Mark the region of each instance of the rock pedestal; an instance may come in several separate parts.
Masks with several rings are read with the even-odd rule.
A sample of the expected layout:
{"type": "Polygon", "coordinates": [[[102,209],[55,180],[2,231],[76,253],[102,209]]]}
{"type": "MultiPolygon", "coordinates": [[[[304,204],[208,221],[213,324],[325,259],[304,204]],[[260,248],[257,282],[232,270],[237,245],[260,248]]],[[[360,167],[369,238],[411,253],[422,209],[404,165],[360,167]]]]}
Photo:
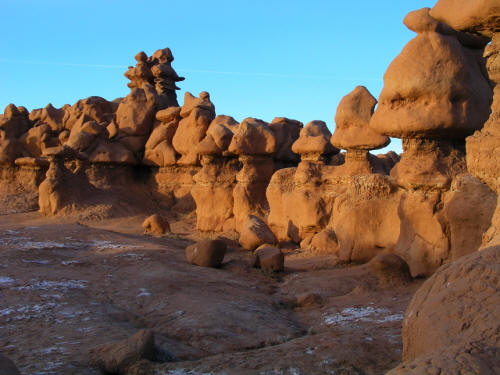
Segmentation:
{"type": "Polygon", "coordinates": [[[276,142],[274,134],[265,122],[252,118],[248,118],[243,120],[235,132],[232,140],[227,151],[237,155],[242,167],[236,176],[237,183],[233,190],[235,227],[238,232],[240,226],[246,220],[249,215],[254,215],[262,219],[266,218],[269,211],[269,206],[266,197],[266,189],[274,172],[274,164],[272,156],[276,148],[276,142]]]}
{"type": "Polygon", "coordinates": [[[390,143],[390,139],[386,136],[381,135],[377,133],[368,126],[377,101],[364,86],[358,86],[349,94],[344,97],[339,104],[335,118],[336,128],[331,140],[332,144],[338,148],[347,150],[345,158],[345,163],[337,168],[337,174],[349,176],[367,174],[383,171],[377,170],[376,158],[367,151],[382,148],[386,146],[390,143]]]}

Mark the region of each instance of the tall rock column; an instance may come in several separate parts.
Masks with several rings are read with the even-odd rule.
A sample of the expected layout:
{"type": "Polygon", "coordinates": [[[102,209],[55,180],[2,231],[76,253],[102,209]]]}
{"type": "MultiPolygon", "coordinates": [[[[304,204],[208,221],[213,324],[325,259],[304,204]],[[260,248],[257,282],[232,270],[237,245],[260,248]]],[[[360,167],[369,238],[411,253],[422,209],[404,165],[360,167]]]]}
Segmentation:
{"type": "Polygon", "coordinates": [[[279,240],[291,240],[299,244],[305,237],[318,232],[325,227],[329,220],[331,210],[330,195],[326,193],[323,173],[329,166],[327,165],[331,157],[339,152],[329,141],[331,134],[326,125],[323,121],[312,121],[300,130],[299,137],[292,145],[292,151],[301,156],[301,161],[297,168],[288,168],[280,170],[275,173],[267,191],[267,195],[271,208],[268,223],[279,240]]]}
{"type": "Polygon", "coordinates": [[[233,190],[236,183],[236,175],[239,170],[239,162],[235,155],[230,155],[227,150],[233,137],[233,129],[237,126],[237,122],[231,117],[227,116],[217,116],[209,126],[206,137],[196,147],[197,154],[201,156],[201,170],[193,178],[195,184],[190,191],[196,203],[197,229],[203,232],[218,232],[234,229],[233,204],[233,190]]]}
{"type": "Polygon", "coordinates": [[[276,149],[276,144],[275,135],[266,122],[252,118],[246,118],[241,123],[235,132],[231,142],[229,146],[228,151],[237,155],[242,167],[236,177],[237,183],[233,191],[234,206],[233,210],[235,219],[235,229],[239,232],[241,227],[250,214],[265,219],[269,211],[269,206],[266,197],[266,189],[274,172],[274,164],[272,156],[276,149]]]}
{"type": "Polygon", "coordinates": [[[384,86],[379,99],[379,105],[370,121],[370,127],[381,134],[403,139],[403,154],[401,160],[391,171],[391,177],[403,191],[398,211],[401,222],[401,232],[394,251],[408,262],[413,275],[430,274],[450,257],[450,240],[446,230],[447,223],[443,217],[441,199],[443,193],[449,189],[454,178],[466,172],[465,159],[465,137],[480,129],[489,116],[492,92],[484,73],[484,65],[481,57],[484,44],[481,39],[466,36],[430,16],[428,8],[408,13],[403,23],[418,35],[408,43],[390,65],[384,76],[384,86]]]}
{"type": "MultiPolygon", "coordinates": [[[[491,106],[491,112],[482,130],[476,132],[466,140],[467,160],[467,166],[469,171],[492,189],[498,195],[500,191],[500,31],[500,7],[497,0],[481,0],[468,2],[453,0],[439,0],[430,12],[432,16],[448,24],[455,29],[470,37],[482,38],[485,42],[492,41],[486,47],[483,55],[486,60],[486,66],[489,80],[493,90],[493,102],[491,106]]],[[[483,237],[483,247],[500,244],[500,206],[498,203],[489,229],[483,237]]]]}

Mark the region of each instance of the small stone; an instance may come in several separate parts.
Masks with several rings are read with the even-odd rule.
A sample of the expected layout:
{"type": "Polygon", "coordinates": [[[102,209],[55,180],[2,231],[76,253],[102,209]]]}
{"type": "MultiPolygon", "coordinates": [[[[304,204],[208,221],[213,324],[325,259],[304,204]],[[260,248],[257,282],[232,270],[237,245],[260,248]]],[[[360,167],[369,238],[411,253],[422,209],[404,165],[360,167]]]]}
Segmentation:
{"type": "Polygon", "coordinates": [[[280,272],[284,270],[284,255],[279,248],[267,245],[264,245],[255,251],[252,263],[253,263],[253,267],[260,268],[263,270],[275,272],[280,272]]]}
{"type": "Polygon", "coordinates": [[[202,239],[195,244],[191,245],[186,248],[186,259],[189,264],[197,265],[203,267],[209,267],[216,268],[220,267],[223,261],[225,253],[227,249],[226,243],[221,240],[202,239]]]}
{"type": "Polygon", "coordinates": [[[154,235],[162,235],[171,231],[169,223],[165,218],[157,214],[154,214],[149,217],[143,222],[142,226],[144,229],[144,233],[154,235]]]}

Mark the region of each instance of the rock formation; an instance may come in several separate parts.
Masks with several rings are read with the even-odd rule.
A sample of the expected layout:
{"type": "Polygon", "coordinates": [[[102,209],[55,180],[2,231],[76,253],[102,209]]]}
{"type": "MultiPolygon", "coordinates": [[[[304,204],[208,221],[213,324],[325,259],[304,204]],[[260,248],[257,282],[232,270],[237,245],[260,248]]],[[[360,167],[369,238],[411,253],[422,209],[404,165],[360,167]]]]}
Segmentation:
{"type": "Polygon", "coordinates": [[[471,254],[441,268],[419,288],[406,311],[403,327],[403,364],[389,374],[415,374],[433,371],[453,369],[457,374],[475,368],[472,374],[493,374],[500,369],[499,350],[500,335],[498,328],[498,307],[500,303],[500,297],[497,291],[500,286],[500,247],[496,246],[471,254]]]}
{"type": "Polygon", "coordinates": [[[274,166],[272,155],[276,149],[276,139],[274,133],[264,121],[252,118],[246,118],[241,123],[236,130],[229,146],[228,151],[237,155],[242,167],[236,177],[237,183],[233,191],[234,206],[233,211],[235,219],[236,230],[239,231],[244,220],[250,215],[254,215],[261,218],[265,218],[269,210],[268,203],[266,197],[266,189],[270,179],[274,171],[274,166]]]}
{"type": "Polygon", "coordinates": [[[234,229],[233,201],[233,190],[236,184],[236,177],[240,165],[236,157],[227,151],[233,136],[233,132],[237,127],[238,123],[231,117],[222,115],[216,117],[210,124],[205,137],[197,146],[195,152],[200,155],[202,168],[193,178],[195,184],[190,191],[196,203],[197,229],[206,232],[217,232],[234,229]]]}
{"type": "Polygon", "coordinates": [[[339,167],[336,172],[342,175],[358,175],[374,173],[376,170],[378,159],[369,154],[369,150],[382,148],[388,145],[390,141],[389,137],[378,134],[368,126],[377,101],[364,86],[358,86],[349,94],[344,97],[339,104],[335,118],[336,126],[334,134],[332,135],[331,142],[336,148],[348,150],[345,157],[345,164],[339,167]]]}
{"type": "Polygon", "coordinates": [[[223,241],[219,240],[215,240],[203,239],[194,244],[187,247],[186,250],[186,259],[189,264],[191,264],[203,267],[209,267],[216,268],[220,267],[223,261],[226,252],[227,246],[223,241]]]}

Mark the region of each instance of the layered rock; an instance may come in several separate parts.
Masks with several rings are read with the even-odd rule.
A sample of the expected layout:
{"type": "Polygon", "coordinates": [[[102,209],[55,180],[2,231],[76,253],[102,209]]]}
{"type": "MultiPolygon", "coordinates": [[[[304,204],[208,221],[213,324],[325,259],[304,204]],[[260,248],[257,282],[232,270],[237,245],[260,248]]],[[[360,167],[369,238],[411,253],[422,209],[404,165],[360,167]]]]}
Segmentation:
{"type": "Polygon", "coordinates": [[[195,97],[188,92],[186,92],[183,105],[180,112],[181,119],[172,141],[174,148],[181,156],[177,163],[181,165],[199,165],[199,155],[196,153],[195,149],[198,144],[205,136],[208,128],[211,122],[215,117],[215,108],[211,101],[208,92],[201,92],[198,98],[195,97]]]}
{"type": "Polygon", "coordinates": [[[338,106],[335,118],[336,126],[335,131],[331,138],[331,142],[335,147],[347,150],[345,158],[345,164],[339,167],[336,172],[342,175],[358,175],[374,173],[375,171],[383,172],[383,170],[378,169],[377,160],[373,155],[369,154],[369,150],[378,149],[387,146],[390,142],[389,137],[381,135],[369,127],[369,122],[377,102],[365,87],[361,86],[357,86],[353,91],[342,99],[338,106]]]}
{"type": "Polygon", "coordinates": [[[241,123],[236,130],[229,146],[228,151],[237,155],[242,167],[236,176],[237,183],[233,190],[234,205],[233,210],[235,218],[236,230],[239,230],[244,220],[250,215],[254,215],[263,219],[267,216],[269,209],[268,202],[266,198],[266,189],[274,172],[274,165],[272,155],[276,149],[276,140],[273,132],[264,121],[252,118],[246,118],[241,123]]]}
{"type": "MultiPolygon", "coordinates": [[[[489,35],[493,33],[491,44],[486,47],[484,55],[486,59],[487,66],[490,82],[494,89],[494,94],[490,117],[482,130],[467,138],[467,166],[470,172],[484,183],[488,185],[498,196],[500,193],[500,182],[499,178],[500,174],[500,41],[499,22],[497,17],[496,29],[492,29],[488,28],[489,17],[483,26],[485,35],[489,35]]],[[[497,204],[497,208],[493,217],[492,224],[484,238],[484,246],[500,244],[500,204],[497,204]]]]}
{"type": "Polygon", "coordinates": [[[240,168],[238,160],[227,151],[233,137],[233,130],[237,127],[237,123],[231,116],[217,116],[209,126],[206,137],[197,145],[196,152],[201,158],[202,169],[193,177],[195,184],[191,190],[191,194],[196,202],[197,230],[208,232],[212,231],[217,232],[234,229],[233,201],[233,190],[236,184],[236,176],[240,168]]]}
{"type": "MultiPolygon", "coordinates": [[[[370,127],[381,134],[403,139],[403,156],[390,172],[391,178],[401,190],[397,212],[400,228],[399,237],[393,250],[409,263],[412,275],[430,274],[442,264],[464,252],[471,252],[473,248],[463,249],[463,241],[456,237],[454,241],[450,241],[449,226],[456,225],[446,219],[446,211],[453,210],[451,201],[455,199],[462,203],[466,203],[458,191],[450,192],[446,201],[442,202],[442,194],[450,189],[453,181],[460,179],[465,172],[465,137],[481,127],[488,116],[491,99],[491,91],[484,75],[483,63],[480,57],[482,45],[481,41],[460,33],[430,16],[428,7],[408,14],[404,21],[407,27],[419,34],[407,44],[399,56],[392,62],[384,76],[384,87],[380,96],[378,107],[370,121],[370,127]]],[[[484,224],[470,228],[472,241],[477,241],[484,224]]],[[[474,221],[473,212],[463,212],[467,220],[474,221]]],[[[484,220],[488,221],[488,210],[482,205],[484,220]]],[[[471,184],[471,189],[484,190],[476,184],[471,184]]]]}

